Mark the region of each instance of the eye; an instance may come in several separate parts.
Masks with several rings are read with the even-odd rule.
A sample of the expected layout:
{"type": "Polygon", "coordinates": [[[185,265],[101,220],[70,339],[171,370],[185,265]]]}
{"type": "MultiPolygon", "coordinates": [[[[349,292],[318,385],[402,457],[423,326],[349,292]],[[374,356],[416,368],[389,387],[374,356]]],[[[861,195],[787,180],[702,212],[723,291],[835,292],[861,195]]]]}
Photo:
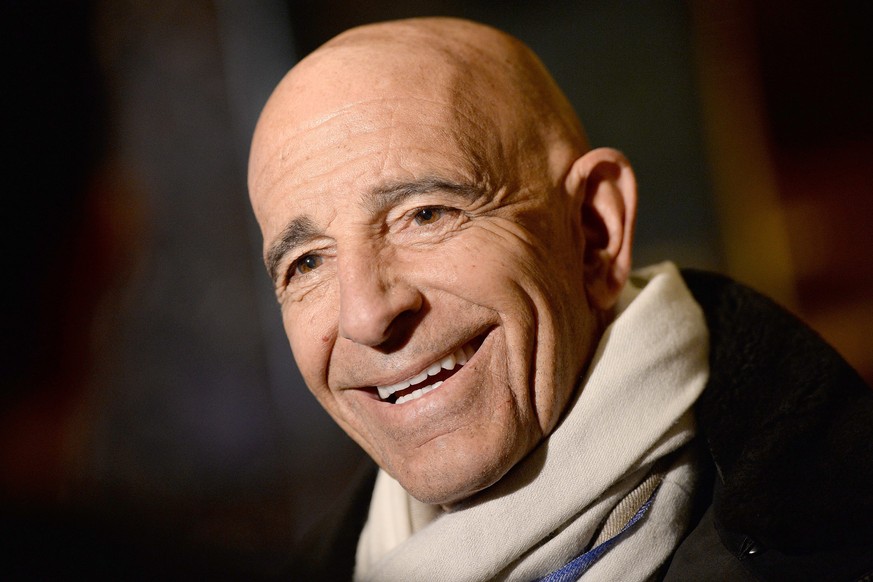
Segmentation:
{"type": "Polygon", "coordinates": [[[296,261],[292,270],[299,274],[305,274],[319,267],[323,262],[323,258],[318,255],[311,254],[303,256],[296,261]]]}
{"type": "Polygon", "coordinates": [[[415,222],[419,225],[429,225],[439,220],[443,214],[443,209],[439,208],[424,208],[417,212],[414,217],[415,222]]]}

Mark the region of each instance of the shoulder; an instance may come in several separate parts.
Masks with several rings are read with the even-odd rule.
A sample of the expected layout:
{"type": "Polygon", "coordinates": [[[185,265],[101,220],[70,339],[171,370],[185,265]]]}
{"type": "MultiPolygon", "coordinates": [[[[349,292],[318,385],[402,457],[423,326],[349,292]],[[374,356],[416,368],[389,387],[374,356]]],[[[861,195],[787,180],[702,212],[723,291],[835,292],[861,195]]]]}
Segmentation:
{"type": "Polygon", "coordinates": [[[813,331],[769,299],[725,277],[696,271],[683,271],[686,283],[705,314],[710,333],[710,380],[696,407],[700,433],[716,468],[711,525],[706,525],[737,560],[744,560],[745,567],[765,579],[773,575],[799,579],[855,579],[873,569],[873,463],[873,392],[847,363],[813,331]]]}

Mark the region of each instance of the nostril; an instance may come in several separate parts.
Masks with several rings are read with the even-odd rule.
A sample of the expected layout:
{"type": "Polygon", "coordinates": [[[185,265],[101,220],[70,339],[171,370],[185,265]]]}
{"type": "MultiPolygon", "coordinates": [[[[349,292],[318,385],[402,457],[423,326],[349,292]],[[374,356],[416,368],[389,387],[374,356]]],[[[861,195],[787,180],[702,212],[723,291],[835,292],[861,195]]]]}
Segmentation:
{"type": "Polygon", "coordinates": [[[404,283],[397,283],[386,287],[377,281],[358,279],[341,287],[339,332],[342,337],[359,344],[382,349],[386,351],[405,343],[419,318],[424,302],[422,295],[417,289],[404,283]]]}
{"type": "Polygon", "coordinates": [[[384,352],[391,352],[402,348],[409,340],[413,332],[421,320],[421,312],[405,311],[397,316],[388,327],[383,341],[373,346],[384,352]]]}

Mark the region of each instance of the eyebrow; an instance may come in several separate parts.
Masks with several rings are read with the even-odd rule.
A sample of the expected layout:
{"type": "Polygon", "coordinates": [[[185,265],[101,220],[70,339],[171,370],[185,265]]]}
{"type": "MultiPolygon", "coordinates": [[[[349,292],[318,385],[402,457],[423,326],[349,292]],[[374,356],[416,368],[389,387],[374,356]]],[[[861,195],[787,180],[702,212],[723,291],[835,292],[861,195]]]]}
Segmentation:
{"type": "MultiPolygon", "coordinates": [[[[473,186],[437,178],[428,177],[411,181],[396,182],[376,187],[369,192],[364,203],[366,209],[373,214],[378,214],[407,198],[436,191],[446,191],[471,202],[481,197],[481,192],[473,186]]],[[[293,219],[286,225],[277,241],[272,245],[266,254],[264,261],[271,280],[275,281],[278,268],[284,256],[297,247],[323,234],[310,217],[303,215],[293,219]]]]}
{"type": "Polygon", "coordinates": [[[417,195],[425,194],[436,191],[444,191],[457,195],[470,202],[475,201],[482,193],[471,185],[454,182],[439,178],[427,177],[416,180],[393,183],[378,187],[372,190],[366,204],[368,210],[374,213],[379,213],[405,199],[417,195]]]}

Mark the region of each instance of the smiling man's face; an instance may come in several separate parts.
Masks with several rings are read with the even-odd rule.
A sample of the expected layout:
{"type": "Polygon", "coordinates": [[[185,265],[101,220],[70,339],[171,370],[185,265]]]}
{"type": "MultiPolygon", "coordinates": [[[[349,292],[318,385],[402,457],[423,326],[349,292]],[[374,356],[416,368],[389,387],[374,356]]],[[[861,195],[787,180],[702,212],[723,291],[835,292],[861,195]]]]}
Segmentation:
{"type": "MultiPolygon", "coordinates": [[[[413,495],[424,502],[448,504],[467,497],[497,481],[555,427],[591,354],[597,323],[587,300],[582,264],[585,244],[578,197],[565,192],[564,183],[579,146],[552,147],[534,119],[517,112],[516,96],[474,86],[468,73],[451,63],[430,60],[425,68],[417,54],[379,62],[379,53],[360,47],[339,46],[306,60],[278,87],[260,120],[253,146],[249,181],[253,205],[264,236],[265,255],[293,352],[308,387],[342,428],[413,495]]],[[[476,78],[487,86],[490,80],[484,73],[476,78]]]]}

